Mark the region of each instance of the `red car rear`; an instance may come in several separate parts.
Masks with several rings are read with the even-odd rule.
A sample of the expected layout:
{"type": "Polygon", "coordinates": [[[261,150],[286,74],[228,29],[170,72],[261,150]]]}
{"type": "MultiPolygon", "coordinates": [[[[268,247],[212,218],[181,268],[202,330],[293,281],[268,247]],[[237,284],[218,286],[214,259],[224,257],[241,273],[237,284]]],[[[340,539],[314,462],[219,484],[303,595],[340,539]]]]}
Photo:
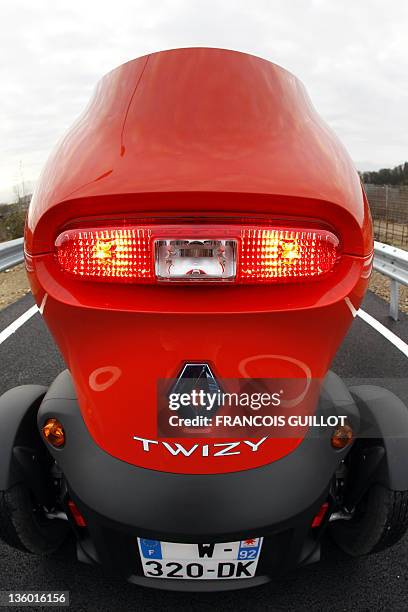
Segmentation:
{"type": "MultiPolygon", "coordinates": [[[[390,443],[392,430],[408,432],[406,410],[394,395],[376,387],[347,388],[328,368],[363,299],[370,274],[373,250],[371,219],[361,182],[346,151],[313,108],[303,86],[290,72],[252,55],[217,49],[194,48],[160,52],[128,62],[102,78],[87,109],[50,156],[30,206],[25,235],[26,263],[33,294],[68,366],[47,390],[38,387],[16,388],[1,397],[4,465],[0,480],[4,501],[0,515],[2,538],[32,552],[54,552],[73,529],[80,559],[98,563],[134,582],[162,588],[219,589],[257,585],[292,567],[316,560],[328,530],[345,551],[358,556],[395,543],[408,526],[406,507],[408,480],[402,466],[408,455],[405,438],[390,443]],[[244,390],[249,383],[252,392],[276,390],[283,419],[290,413],[295,427],[269,427],[278,408],[259,412],[264,426],[224,427],[224,405],[200,406],[180,403],[182,392],[244,390]],[[12,511],[16,494],[28,516],[34,506],[40,519],[28,536],[21,533],[12,511]],[[35,474],[17,449],[30,448],[39,461],[35,474]],[[164,404],[172,396],[178,407],[164,404]]],[[[252,412],[241,408],[240,417],[252,412]]]]}

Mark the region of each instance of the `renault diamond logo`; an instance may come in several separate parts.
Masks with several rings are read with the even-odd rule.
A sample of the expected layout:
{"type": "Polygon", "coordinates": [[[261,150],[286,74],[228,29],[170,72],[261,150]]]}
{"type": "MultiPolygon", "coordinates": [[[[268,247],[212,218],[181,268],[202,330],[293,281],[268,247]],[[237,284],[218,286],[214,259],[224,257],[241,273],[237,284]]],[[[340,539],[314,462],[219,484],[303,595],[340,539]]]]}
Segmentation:
{"type": "Polygon", "coordinates": [[[192,399],[189,405],[181,407],[179,412],[180,416],[187,418],[203,414],[210,416],[218,410],[220,404],[216,402],[211,406],[207,405],[206,398],[210,395],[221,394],[222,390],[213,373],[208,363],[185,363],[177,377],[177,380],[168,394],[189,394],[192,399]]]}

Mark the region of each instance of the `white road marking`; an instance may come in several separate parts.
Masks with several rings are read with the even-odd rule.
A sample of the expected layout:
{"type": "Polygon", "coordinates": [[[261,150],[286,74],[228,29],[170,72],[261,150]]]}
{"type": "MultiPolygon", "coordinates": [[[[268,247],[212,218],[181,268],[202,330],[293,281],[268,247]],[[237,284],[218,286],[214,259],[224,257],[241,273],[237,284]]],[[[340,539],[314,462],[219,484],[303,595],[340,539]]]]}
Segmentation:
{"type": "Polygon", "coordinates": [[[37,305],[34,305],[28,310],[19,317],[6,328],[0,332],[0,345],[6,340],[14,333],[26,322],[34,315],[39,312],[37,305]]]}
{"type": "Polygon", "coordinates": [[[7,328],[0,332],[0,345],[8,338],[14,333],[27,321],[38,312],[43,315],[44,310],[46,303],[48,295],[46,292],[39,307],[36,305],[33,306],[8,326],[7,328]]]}
{"type": "Polygon", "coordinates": [[[406,343],[395,334],[382,324],[369,314],[363,310],[359,308],[357,315],[378,332],[382,335],[390,342],[408,358],[408,344],[406,343]]]}

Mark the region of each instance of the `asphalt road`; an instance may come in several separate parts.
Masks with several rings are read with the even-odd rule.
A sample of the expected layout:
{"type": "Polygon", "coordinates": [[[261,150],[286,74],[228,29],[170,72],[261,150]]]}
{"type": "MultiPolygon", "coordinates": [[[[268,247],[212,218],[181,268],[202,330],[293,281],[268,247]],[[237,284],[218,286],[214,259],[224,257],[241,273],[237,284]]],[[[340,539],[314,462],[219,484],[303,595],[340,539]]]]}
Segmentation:
{"type": "MultiPolygon", "coordinates": [[[[331,546],[322,562],[306,567],[267,585],[249,590],[224,593],[202,594],[164,592],[139,587],[105,576],[100,568],[81,564],[72,559],[72,551],[68,548],[56,559],[41,559],[15,551],[0,543],[0,590],[70,590],[71,610],[82,611],[168,610],[172,609],[217,610],[335,611],[408,611],[408,536],[392,549],[368,558],[355,560],[346,557],[331,546]]],[[[388,341],[366,323],[357,317],[334,362],[333,369],[341,376],[348,379],[377,378],[408,402],[408,359],[388,341]]],[[[40,316],[35,315],[0,346],[0,393],[16,385],[28,383],[49,384],[64,367],[63,361],[40,316]]],[[[393,322],[387,318],[388,307],[380,298],[368,293],[363,308],[408,343],[408,316],[402,314],[399,322],[393,322]]],[[[0,312],[0,332],[33,304],[31,296],[27,296],[0,312]]]]}

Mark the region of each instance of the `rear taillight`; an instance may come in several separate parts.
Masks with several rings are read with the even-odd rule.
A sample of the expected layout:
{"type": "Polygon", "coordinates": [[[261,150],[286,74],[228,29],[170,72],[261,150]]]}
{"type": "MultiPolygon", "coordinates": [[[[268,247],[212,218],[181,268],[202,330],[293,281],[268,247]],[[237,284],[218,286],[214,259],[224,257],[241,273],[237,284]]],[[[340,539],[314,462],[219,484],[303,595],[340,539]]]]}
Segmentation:
{"type": "Polygon", "coordinates": [[[152,280],[151,230],[147,228],[108,228],[104,229],[70,230],[64,232],[57,238],[56,245],[57,258],[61,269],[73,275],[85,279],[114,281],[125,281],[132,282],[152,280]]]}
{"type": "Polygon", "coordinates": [[[240,282],[258,282],[289,281],[299,279],[306,279],[321,275],[331,270],[337,259],[338,240],[332,233],[324,230],[293,229],[283,228],[244,228],[241,232],[240,267],[240,282]]]}
{"type": "Polygon", "coordinates": [[[58,236],[55,244],[57,261],[64,272],[76,277],[89,280],[141,283],[192,282],[273,283],[312,279],[329,272],[335,264],[339,256],[339,242],[336,236],[328,230],[318,229],[238,225],[187,225],[183,225],[93,228],[67,230],[58,236]]]}

